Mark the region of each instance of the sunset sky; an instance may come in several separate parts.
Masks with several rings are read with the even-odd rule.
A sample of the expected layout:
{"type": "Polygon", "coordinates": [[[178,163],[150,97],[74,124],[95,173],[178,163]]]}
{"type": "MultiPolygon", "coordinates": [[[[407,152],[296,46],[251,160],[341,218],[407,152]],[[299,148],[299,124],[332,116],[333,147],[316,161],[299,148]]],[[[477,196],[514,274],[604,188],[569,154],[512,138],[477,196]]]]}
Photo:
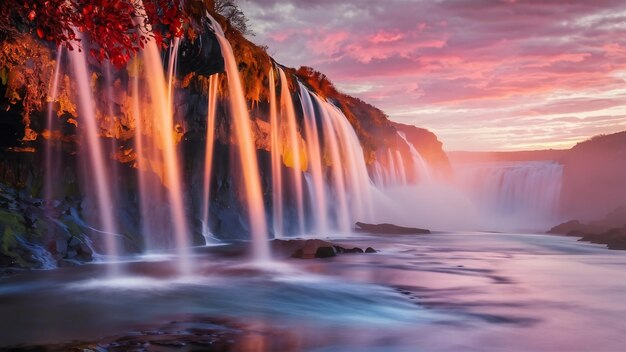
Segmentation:
{"type": "Polygon", "coordinates": [[[514,150],[568,147],[593,135],[626,130],[626,0],[583,0],[561,1],[487,0],[428,1],[410,0],[239,0],[256,36],[251,38],[255,43],[267,45],[276,60],[288,66],[311,66],[325,73],[342,91],[359,97],[385,111],[392,120],[427,128],[438,134],[446,150],[514,150]]]}

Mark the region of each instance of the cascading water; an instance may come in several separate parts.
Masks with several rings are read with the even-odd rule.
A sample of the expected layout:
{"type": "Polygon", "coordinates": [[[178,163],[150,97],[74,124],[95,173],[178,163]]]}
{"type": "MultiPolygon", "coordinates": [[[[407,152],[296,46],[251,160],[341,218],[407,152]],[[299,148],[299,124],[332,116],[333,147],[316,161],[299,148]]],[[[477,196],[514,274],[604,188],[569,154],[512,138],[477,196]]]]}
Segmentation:
{"type": "MultiPolygon", "coordinates": [[[[148,176],[149,170],[149,160],[145,157],[144,134],[144,130],[141,111],[141,102],[139,84],[139,76],[140,76],[138,59],[136,57],[131,64],[131,85],[132,113],[135,127],[134,132],[134,138],[136,158],[136,165],[139,191],[141,218],[141,229],[143,234],[152,234],[151,239],[154,239],[154,235],[156,230],[151,212],[153,201],[150,196],[154,191],[150,192],[155,186],[150,184],[150,180],[148,176]]],[[[152,249],[156,248],[156,244],[152,241],[145,240],[147,249],[152,249]]]]}
{"type": "Polygon", "coordinates": [[[213,236],[212,236],[209,224],[209,215],[211,180],[213,161],[213,154],[215,135],[215,122],[217,103],[217,96],[219,80],[219,74],[215,74],[209,77],[208,107],[206,133],[205,155],[204,166],[203,188],[202,225],[202,233],[205,239],[207,245],[215,241],[213,236]]]}
{"type": "Polygon", "coordinates": [[[398,179],[401,184],[407,184],[407,173],[404,165],[404,161],[401,152],[397,149],[395,152],[397,168],[398,179]]]}
{"type": "Polygon", "coordinates": [[[401,184],[398,178],[398,173],[396,168],[394,154],[389,147],[387,150],[388,173],[387,179],[389,185],[397,185],[401,184]]]}
{"type": "Polygon", "coordinates": [[[322,123],[325,149],[326,147],[329,154],[328,159],[330,160],[331,176],[333,185],[332,189],[335,200],[333,201],[329,199],[329,201],[336,205],[336,223],[339,230],[344,233],[349,233],[351,230],[351,216],[348,209],[347,193],[344,176],[343,168],[343,164],[338,143],[338,139],[329,116],[328,109],[326,106],[327,103],[313,93],[312,95],[313,99],[320,108],[322,123]]]}
{"type": "Polygon", "coordinates": [[[312,195],[310,208],[313,212],[313,218],[316,231],[321,234],[326,234],[328,230],[328,216],[326,188],[323,176],[323,169],[320,140],[314,107],[310,92],[299,82],[300,99],[302,106],[307,144],[308,164],[308,169],[312,179],[310,183],[312,187],[309,193],[312,195]]]}
{"type": "MultiPolygon", "coordinates": [[[[158,146],[162,154],[162,162],[161,169],[163,181],[165,186],[173,224],[176,247],[179,257],[179,269],[184,275],[191,272],[190,240],[183,198],[183,192],[180,173],[181,169],[175,141],[174,126],[172,108],[172,96],[168,90],[171,83],[166,83],[163,70],[163,65],[158,47],[154,40],[149,40],[145,45],[141,53],[144,63],[145,75],[148,85],[150,97],[153,107],[153,113],[155,114],[153,142],[158,146]]],[[[177,52],[173,51],[170,60],[175,62],[177,52]]],[[[146,16],[139,16],[138,20],[143,21],[146,16]]],[[[145,13],[140,4],[140,11],[145,13]]],[[[147,28],[142,22],[141,27],[147,28]]]]}
{"type": "MultiPolygon", "coordinates": [[[[104,155],[104,151],[99,134],[98,123],[96,119],[94,101],[90,83],[90,78],[85,51],[75,51],[69,53],[74,72],[74,77],[77,85],[78,109],[81,117],[80,134],[85,141],[89,156],[90,176],[95,184],[95,195],[99,217],[101,233],[105,238],[106,253],[115,258],[118,254],[116,239],[117,234],[113,211],[113,205],[109,191],[110,183],[104,155]]],[[[114,264],[109,266],[109,274],[113,276],[119,274],[119,268],[114,264]]]]}
{"type": "Polygon", "coordinates": [[[341,151],[343,155],[343,169],[349,195],[351,202],[350,207],[352,210],[352,222],[370,218],[372,217],[373,211],[371,191],[372,185],[367,169],[362,147],[354,130],[343,113],[335,106],[326,102],[326,108],[341,147],[341,151]]]}
{"type": "Polygon", "coordinates": [[[477,163],[456,165],[455,170],[459,184],[470,193],[470,195],[482,212],[505,219],[516,219],[529,222],[523,226],[533,227],[536,223],[552,223],[558,215],[558,207],[560,196],[563,166],[555,162],[547,162],[535,161],[533,162],[477,163]]]}
{"type": "Polygon", "coordinates": [[[371,190],[372,186],[367,170],[362,148],[354,130],[342,112],[335,106],[311,93],[310,95],[315,103],[319,108],[323,133],[323,138],[331,170],[332,191],[335,199],[329,201],[336,206],[336,221],[339,230],[345,233],[351,232],[351,224],[355,221],[360,221],[371,218],[372,210],[371,190]]]}
{"type": "Polygon", "coordinates": [[[418,178],[417,182],[424,181],[429,182],[433,180],[432,172],[430,167],[419,152],[418,152],[413,144],[409,142],[406,136],[403,132],[398,132],[398,134],[402,139],[409,147],[415,171],[418,178]]]}
{"type": "Polygon", "coordinates": [[[274,75],[274,70],[272,67],[269,72],[270,127],[270,139],[272,178],[272,213],[274,235],[277,239],[284,235],[283,220],[283,198],[282,191],[283,187],[282,178],[282,161],[280,139],[280,127],[278,117],[275,80],[274,75]]]}
{"type": "Polygon", "coordinates": [[[270,256],[264,206],[260,183],[259,170],[253,136],[251,130],[249,114],[237,65],[232,49],[219,23],[207,13],[220,46],[224,61],[226,74],[228,81],[229,97],[231,116],[233,120],[237,144],[244,180],[248,215],[249,216],[250,230],[253,242],[253,253],[256,260],[261,261],[268,260],[270,256]]]}
{"type": "Polygon", "coordinates": [[[168,71],[167,75],[168,97],[168,104],[170,108],[171,113],[173,114],[173,100],[174,98],[173,93],[174,79],[176,72],[177,62],[180,40],[178,37],[174,37],[172,41],[169,52],[168,71]]]}
{"type": "Polygon", "coordinates": [[[302,180],[302,172],[304,165],[302,158],[301,148],[298,135],[294,106],[287,79],[283,70],[278,68],[281,84],[281,116],[283,121],[286,121],[287,135],[288,143],[283,145],[283,161],[291,168],[292,184],[295,190],[296,200],[296,206],[299,234],[300,235],[304,234],[305,230],[304,203],[302,180]]]}
{"type": "Polygon", "coordinates": [[[62,55],[63,51],[62,47],[58,47],[57,52],[55,69],[52,82],[49,91],[48,102],[46,116],[46,128],[48,131],[48,137],[45,146],[45,170],[46,170],[44,182],[44,199],[46,203],[46,206],[51,207],[54,199],[55,199],[54,186],[54,182],[58,177],[58,165],[60,161],[60,158],[54,158],[59,154],[55,152],[55,142],[54,133],[58,127],[57,120],[54,115],[54,104],[57,99],[62,55]]]}

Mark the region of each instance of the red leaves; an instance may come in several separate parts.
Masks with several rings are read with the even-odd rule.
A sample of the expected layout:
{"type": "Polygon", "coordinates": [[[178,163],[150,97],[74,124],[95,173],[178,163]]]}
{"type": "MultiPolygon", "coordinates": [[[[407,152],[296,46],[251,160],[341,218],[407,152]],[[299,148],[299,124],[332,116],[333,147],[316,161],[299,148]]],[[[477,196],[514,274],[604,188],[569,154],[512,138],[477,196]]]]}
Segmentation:
{"type": "Polygon", "coordinates": [[[163,48],[169,46],[164,38],[183,37],[188,20],[182,9],[181,0],[143,0],[144,12],[139,7],[134,0],[0,0],[0,22],[13,23],[9,19],[16,15],[29,25],[39,38],[55,42],[59,45],[64,45],[71,50],[79,43],[74,30],[85,33],[89,40],[83,42],[83,47],[88,42],[91,47],[85,49],[96,59],[100,61],[108,59],[117,67],[123,67],[137,51],[142,49],[149,40],[155,40],[158,46],[163,48]],[[143,22],[153,30],[150,34],[137,20],[141,13],[145,13],[143,22]]]}

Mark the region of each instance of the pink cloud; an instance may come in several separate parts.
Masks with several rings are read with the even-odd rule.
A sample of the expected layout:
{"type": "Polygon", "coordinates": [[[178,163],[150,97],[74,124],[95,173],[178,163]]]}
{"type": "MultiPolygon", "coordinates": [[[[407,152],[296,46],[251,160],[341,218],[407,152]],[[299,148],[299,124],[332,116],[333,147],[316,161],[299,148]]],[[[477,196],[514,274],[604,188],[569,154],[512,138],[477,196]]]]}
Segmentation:
{"type": "MultiPolygon", "coordinates": [[[[546,141],[551,136],[569,141],[558,130],[550,114],[585,114],[626,105],[623,98],[607,98],[606,94],[623,90],[626,85],[623,72],[626,68],[626,3],[622,0],[521,1],[501,0],[414,2],[403,0],[391,0],[382,7],[379,0],[315,1],[297,0],[289,1],[289,8],[296,7],[287,17],[276,10],[288,0],[249,0],[248,4],[258,4],[247,12],[253,25],[259,21],[272,29],[256,37],[277,51],[276,60],[291,66],[307,65],[315,67],[340,86],[351,85],[370,88],[355,90],[355,95],[382,108],[394,119],[417,124],[440,132],[442,140],[459,148],[475,133],[476,124],[490,125],[479,140],[492,141],[482,147],[499,148],[495,141],[503,140],[488,133],[501,133],[511,138],[525,138],[524,126],[510,123],[531,117],[538,130],[546,131],[546,141]],[[577,96],[567,99],[554,103],[554,96],[577,96]],[[415,111],[409,118],[407,111],[415,111]]],[[[624,128],[626,117],[615,116],[602,129],[624,128]]],[[[589,123],[582,124],[572,136],[594,131],[589,123]]],[[[479,144],[467,147],[481,149],[479,144]]]]}
{"type": "Polygon", "coordinates": [[[397,32],[391,32],[379,31],[379,32],[372,36],[370,36],[369,41],[374,44],[385,43],[394,42],[399,40],[403,38],[405,36],[401,33],[397,32]]]}

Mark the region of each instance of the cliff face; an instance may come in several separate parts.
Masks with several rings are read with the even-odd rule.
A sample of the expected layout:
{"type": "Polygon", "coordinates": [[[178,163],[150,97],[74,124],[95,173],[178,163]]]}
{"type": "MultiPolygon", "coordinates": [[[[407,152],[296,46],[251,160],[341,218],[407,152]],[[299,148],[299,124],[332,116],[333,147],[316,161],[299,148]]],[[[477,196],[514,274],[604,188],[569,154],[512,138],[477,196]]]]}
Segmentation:
{"type": "MultiPolygon", "coordinates": [[[[0,90],[2,109],[0,117],[0,194],[4,197],[0,203],[0,267],[44,268],[91,260],[93,252],[100,252],[99,244],[89,240],[99,236],[89,224],[97,218],[97,208],[89,194],[94,190],[89,175],[81,175],[80,170],[85,170],[86,160],[81,155],[81,141],[77,132],[81,124],[76,102],[76,86],[68,66],[67,57],[62,58],[58,97],[54,100],[47,96],[56,65],[53,48],[29,36],[4,44],[0,56],[0,90]],[[45,204],[44,181],[52,173],[55,187],[53,204],[45,204]],[[55,128],[50,131],[46,125],[46,109],[49,103],[53,107],[55,128]],[[46,146],[51,146],[54,155],[52,168],[46,168],[46,146]]],[[[144,70],[142,59],[133,59],[127,67],[119,70],[89,59],[90,80],[100,136],[106,148],[107,163],[117,183],[111,185],[111,192],[116,204],[114,215],[118,219],[121,245],[124,252],[138,251],[143,247],[141,231],[137,175],[137,157],[132,95],[133,80],[144,70]]],[[[174,82],[174,107],[175,135],[181,155],[186,209],[190,215],[189,226],[196,244],[202,243],[200,218],[196,214],[202,203],[202,180],[208,104],[208,76],[225,71],[219,45],[207,22],[200,20],[193,24],[200,36],[181,42],[177,75],[174,82]]],[[[303,139],[303,112],[300,106],[297,78],[311,91],[340,108],[354,129],[362,146],[366,163],[371,167],[388,150],[399,153],[409,169],[412,161],[410,146],[397,133],[402,130],[410,144],[435,168],[449,171],[449,164],[435,135],[422,129],[392,123],[382,111],[358,99],[337,91],[324,75],[309,68],[292,69],[284,68],[295,105],[298,138],[303,139]]],[[[241,172],[231,147],[237,143],[233,137],[225,76],[220,75],[215,130],[215,151],[209,217],[214,235],[224,239],[245,238],[249,231],[243,204],[241,172]]],[[[271,209],[272,185],[269,133],[269,71],[275,65],[265,49],[250,42],[221,16],[212,13],[222,26],[236,56],[245,96],[250,108],[251,125],[259,160],[260,176],[266,209],[271,209]]],[[[293,192],[285,192],[286,219],[296,219],[293,192]]],[[[167,205],[155,204],[155,212],[167,217],[167,205]]],[[[149,117],[153,104],[147,99],[143,107],[149,117]]],[[[290,173],[289,166],[282,164],[282,174],[290,173]]],[[[163,186],[156,175],[156,193],[163,186]]],[[[171,224],[158,224],[167,231],[171,224]]]]}
{"type": "Polygon", "coordinates": [[[579,143],[566,153],[562,160],[564,167],[562,197],[562,210],[565,217],[587,221],[594,220],[603,217],[614,209],[626,203],[626,131],[618,133],[598,136],[584,142],[579,143]]]}

